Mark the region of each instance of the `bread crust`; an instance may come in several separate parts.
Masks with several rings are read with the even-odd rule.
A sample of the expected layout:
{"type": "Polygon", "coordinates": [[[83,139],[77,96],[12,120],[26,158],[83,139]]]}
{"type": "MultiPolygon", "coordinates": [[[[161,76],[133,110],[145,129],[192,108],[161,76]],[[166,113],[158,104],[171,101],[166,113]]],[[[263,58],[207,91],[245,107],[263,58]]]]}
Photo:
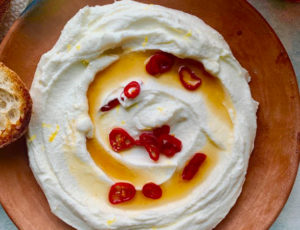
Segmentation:
{"type": "MultiPolygon", "coordinates": [[[[10,81],[10,88],[11,94],[18,100],[19,104],[20,119],[13,123],[7,124],[4,130],[0,131],[0,148],[1,148],[11,143],[21,137],[27,130],[28,125],[30,120],[32,108],[32,101],[28,90],[22,81],[16,73],[7,67],[0,61],[0,72],[4,73],[5,79],[1,80],[10,81]]],[[[0,80],[4,77],[0,76],[0,80]]],[[[1,89],[1,83],[0,86],[1,89]]]]}

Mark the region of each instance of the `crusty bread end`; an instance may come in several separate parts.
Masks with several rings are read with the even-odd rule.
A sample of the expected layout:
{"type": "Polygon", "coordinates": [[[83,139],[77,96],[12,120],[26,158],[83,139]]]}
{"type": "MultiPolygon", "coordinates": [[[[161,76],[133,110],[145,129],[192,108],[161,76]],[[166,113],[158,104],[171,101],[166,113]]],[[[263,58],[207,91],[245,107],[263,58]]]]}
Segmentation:
{"type": "Polygon", "coordinates": [[[30,120],[32,107],[32,101],[29,93],[23,82],[21,80],[18,75],[7,67],[0,61],[0,148],[3,147],[19,138],[26,132],[28,124],[30,120]]]}

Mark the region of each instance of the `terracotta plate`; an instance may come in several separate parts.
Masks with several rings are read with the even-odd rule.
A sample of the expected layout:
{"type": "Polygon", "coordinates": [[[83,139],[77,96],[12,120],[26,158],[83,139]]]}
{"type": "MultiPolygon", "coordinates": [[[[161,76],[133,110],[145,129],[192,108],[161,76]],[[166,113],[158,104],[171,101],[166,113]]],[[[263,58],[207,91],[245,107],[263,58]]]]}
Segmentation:
{"type": "MultiPolygon", "coordinates": [[[[151,1],[145,0],[144,2],[160,4],[172,8],[178,9],[198,16],[221,33],[230,45],[235,56],[250,73],[252,80],[250,84],[253,96],[260,104],[258,115],[258,130],[254,149],[249,165],[249,169],[242,193],[236,204],[225,219],[218,225],[217,229],[228,230],[261,230],[269,228],[287,200],[295,178],[299,162],[299,134],[299,93],[295,76],[292,66],[285,50],[273,31],[262,17],[245,0],[215,0],[211,1],[203,0],[161,0],[151,1]]],[[[113,0],[43,0],[26,12],[14,25],[0,47],[0,60],[18,73],[29,87],[33,78],[36,67],[41,55],[52,47],[65,23],[84,5],[107,4],[113,0]]],[[[71,229],[51,213],[45,197],[37,184],[29,167],[25,140],[24,138],[0,151],[0,201],[11,218],[20,229],[32,230],[37,229],[50,230],[71,229]]]]}

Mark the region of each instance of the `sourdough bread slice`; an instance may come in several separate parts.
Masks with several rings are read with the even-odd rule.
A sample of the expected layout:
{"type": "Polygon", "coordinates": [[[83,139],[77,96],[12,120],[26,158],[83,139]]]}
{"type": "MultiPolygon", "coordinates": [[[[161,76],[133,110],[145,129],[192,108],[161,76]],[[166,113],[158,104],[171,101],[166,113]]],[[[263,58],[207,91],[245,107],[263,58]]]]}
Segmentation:
{"type": "Polygon", "coordinates": [[[0,61],[0,148],[14,141],[23,135],[26,131],[31,116],[32,102],[29,93],[24,84],[16,73],[11,70],[7,67],[0,61]]]}

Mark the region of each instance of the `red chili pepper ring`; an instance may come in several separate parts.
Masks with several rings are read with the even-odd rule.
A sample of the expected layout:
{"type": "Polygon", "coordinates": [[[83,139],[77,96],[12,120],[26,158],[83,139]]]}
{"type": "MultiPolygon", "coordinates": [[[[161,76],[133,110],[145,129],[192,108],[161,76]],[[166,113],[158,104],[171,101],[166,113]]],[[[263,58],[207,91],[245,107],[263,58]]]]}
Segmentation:
{"type": "Polygon", "coordinates": [[[145,184],[142,189],[142,192],[144,195],[145,196],[152,199],[157,199],[161,198],[162,194],[162,190],[159,185],[153,184],[155,183],[150,182],[150,183],[145,184]]]}
{"type": "Polygon", "coordinates": [[[119,100],[116,98],[110,101],[105,105],[100,108],[100,111],[105,112],[110,110],[114,108],[120,104],[119,100]]]}
{"type": "Polygon", "coordinates": [[[135,188],[132,184],[123,182],[119,182],[121,183],[117,183],[111,186],[109,193],[109,199],[110,203],[115,204],[119,204],[130,200],[133,199],[136,193],[136,189],[135,188]]]}
{"type": "Polygon", "coordinates": [[[140,85],[137,81],[133,81],[131,82],[125,86],[124,91],[125,96],[128,98],[132,99],[138,96],[140,92],[140,85]]]}
{"type": "Polygon", "coordinates": [[[179,74],[180,80],[183,86],[187,89],[192,91],[197,89],[201,84],[202,82],[201,80],[189,67],[185,66],[181,66],[179,69],[179,74]]]}
{"type": "Polygon", "coordinates": [[[164,73],[170,70],[172,67],[174,63],[175,59],[173,55],[165,52],[160,51],[162,52],[158,52],[152,56],[150,58],[147,64],[146,65],[146,70],[149,74],[153,76],[164,73]]]}
{"type": "Polygon", "coordinates": [[[120,128],[115,128],[110,132],[109,136],[109,140],[112,148],[115,152],[119,152],[130,148],[135,144],[135,141],[124,129],[120,128]]]}
{"type": "Polygon", "coordinates": [[[196,153],[188,163],[185,167],[182,174],[182,179],[185,180],[191,180],[195,175],[198,171],[201,165],[202,165],[206,158],[206,155],[202,153],[196,153]]]}
{"type": "Polygon", "coordinates": [[[182,147],[182,144],[180,140],[175,137],[171,135],[165,134],[164,134],[159,137],[158,141],[161,152],[162,153],[166,156],[169,157],[173,157],[176,153],[181,151],[182,147]]]}

